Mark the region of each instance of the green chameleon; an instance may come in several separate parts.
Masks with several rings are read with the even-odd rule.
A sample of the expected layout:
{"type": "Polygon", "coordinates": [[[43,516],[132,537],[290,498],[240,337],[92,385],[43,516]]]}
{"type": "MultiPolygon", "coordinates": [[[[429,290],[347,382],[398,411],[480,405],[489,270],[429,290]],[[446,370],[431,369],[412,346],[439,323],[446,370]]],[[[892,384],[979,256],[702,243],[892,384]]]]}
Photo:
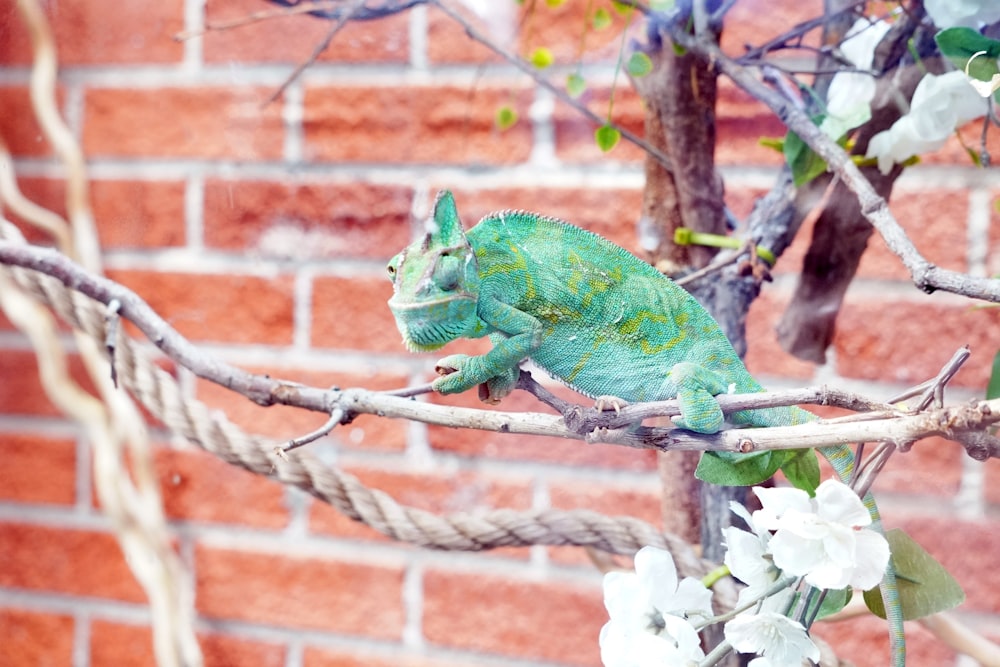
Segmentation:
{"type": "MultiPolygon", "coordinates": [[[[529,212],[506,211],[489,214],[470,230],[464,233],[451,192],[440,192],[424,235],[391,260],[387,268],[395,289],[389,305],[408,350],[433,351],[458,338],[490,337],[494,347],[482,356],[450,355],[440,360],[437,367],[453,371],[434,380],[432,388],[443,394],[459,393],[480,385],[481,398],[494,403],[514,389],[522,360],[529,359],[572,388],[590,397],[613,396],[632,403],[677,398],[681,414],[676,425],[700,433],[717,433],[724,425],[724,416],[714,395],[725,393],[751,393],[765,390],[749,373],[716,322],[691,295],[647,263],[600,236],[558,220],[529,212]]],[[[816,418],[797,406],[743,411],[730,415],[731,423],[763,427],[796,425],[816,418]]],[[[881,588],[890,623],[894,664],[902,666],[905,656],[901,614],[893,568],[889,567],[881,588]]],[[[854,455],[846,445],[820,449],[844,482],[849,480],[854,466],[854,455]]],[[[870,493],[864,499],[876,525],[881,524],[878,510],[870,493]]]]}

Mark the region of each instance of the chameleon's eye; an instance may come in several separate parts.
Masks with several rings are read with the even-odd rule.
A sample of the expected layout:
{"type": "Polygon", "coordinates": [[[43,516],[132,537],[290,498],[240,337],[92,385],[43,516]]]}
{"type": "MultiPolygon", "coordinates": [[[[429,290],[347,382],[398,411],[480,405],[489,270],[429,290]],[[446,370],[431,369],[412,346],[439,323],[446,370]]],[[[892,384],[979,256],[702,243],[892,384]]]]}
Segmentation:
{"type": "Polygon", "coordinates": [[[397,274],[398,256],[391,259],[386,268],[389,278],[394,281],[397,274]]]}
{"type": "Polygon", "coordinates": [[[460,284],[462,265],[461,261],[456,257],[443,253],[440,257],[434,271],[434,282],[440,289],[448,291],[453,290],[460,284]]]}

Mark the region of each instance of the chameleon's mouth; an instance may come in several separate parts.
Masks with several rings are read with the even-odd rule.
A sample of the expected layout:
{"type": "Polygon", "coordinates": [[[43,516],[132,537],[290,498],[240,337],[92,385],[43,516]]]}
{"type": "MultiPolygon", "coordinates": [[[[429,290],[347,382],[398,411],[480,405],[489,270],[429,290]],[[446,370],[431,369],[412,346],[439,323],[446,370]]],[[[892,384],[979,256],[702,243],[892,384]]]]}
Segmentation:
{"type": "Polygon", "coordinates": [[[389,306],[394,316],[398,328],[403,337],[404,344],[411,352],[424,352],[436,350],[465,334],[476,317],[476,299],[463,295],[427,302],[399,302],[394,298],[389,300],[389,306]]]}

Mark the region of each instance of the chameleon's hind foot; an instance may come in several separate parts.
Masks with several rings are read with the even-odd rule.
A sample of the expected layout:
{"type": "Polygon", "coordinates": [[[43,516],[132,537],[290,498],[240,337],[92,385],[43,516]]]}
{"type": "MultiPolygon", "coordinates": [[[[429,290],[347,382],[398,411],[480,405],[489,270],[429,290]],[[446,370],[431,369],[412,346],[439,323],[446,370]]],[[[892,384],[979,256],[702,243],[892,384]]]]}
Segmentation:
{"type": "Polygon", "coordinates": [[[627,401],[618,397],[611,395],[602,395],[595,398],[595,402],[594,409],[600,412],[614,410],[616,414],[620,413],[621,409],[629,405],[627,401]]]}

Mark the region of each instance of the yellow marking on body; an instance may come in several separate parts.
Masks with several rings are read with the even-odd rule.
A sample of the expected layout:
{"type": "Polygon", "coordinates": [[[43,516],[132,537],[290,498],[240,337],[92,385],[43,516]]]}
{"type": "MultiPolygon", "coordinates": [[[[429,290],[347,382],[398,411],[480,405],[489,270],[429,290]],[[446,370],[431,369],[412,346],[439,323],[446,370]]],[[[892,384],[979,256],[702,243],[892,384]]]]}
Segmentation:
{"type": "MultiPolygon", "coordinates": [[[[649,340],[644,338],[638,342],[643,353],[649,355],[654,355],[673,348],[687,337],[683,325],[688,318],[687,314],[681,313],[673,317],[673,322],[678,326],[678,332],[676,336],[660,344],[652,344],[649,340]]],[[[658,323],[667,324],[671,322],[671,316],[645,311],[641,311],[640,313],[619,325],[618,330],[626,336],[632,336],[638,332],[644,321],[648,320],[658,323]]]]}
{"type": "MultiPolygon", "coordinates": [[[[487,270],[481,272],[481,279],[502,274],[520,272],[524,282],[525,289],[524,298],[533,299],[537,296],[532,275],[528,268],[527,261],[516,244],[511,243],[509,247],[511,252],[514,257],[514,261],[505,263],[492,263],[487,270]]],[[[477,259],[483,260],[491,253],[487,248],[483,247],[476,251],[477,259]]],[[[480,266],[486,263],[481,261],[480,266]]]]}
{"type": "Polygon", "coordinates": [[[581,372],[586,368],[588,362],[592,356],[592,352],[586,352],[568,374],[565,379],[567,383],[572,383],[579,374],[581,372]]]}

